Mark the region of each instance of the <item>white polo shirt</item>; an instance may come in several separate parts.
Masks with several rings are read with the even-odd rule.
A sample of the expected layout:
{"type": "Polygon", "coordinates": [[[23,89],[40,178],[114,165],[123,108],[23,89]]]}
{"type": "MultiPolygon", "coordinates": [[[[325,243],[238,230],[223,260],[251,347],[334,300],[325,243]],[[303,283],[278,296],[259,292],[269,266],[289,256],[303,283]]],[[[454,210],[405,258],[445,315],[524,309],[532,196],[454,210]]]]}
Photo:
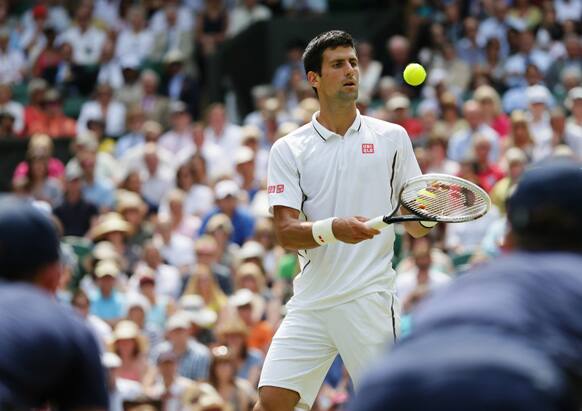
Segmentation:
{"type": "MultiPolygon", "coordinates": [[[[331,217],[365,216],[370,218],[389,213],[398,205],[398,194],[405,181],[421,174],[409,137],[403,127],[358,114],[343,138],[328,130],[317,121],[318,111],[309,123],[277,141],[271,148],[268,171],[268,190],[270,207],[281,205],[300,210],[302,219],[314,221],[331,217]]],[[[354,245],[340,242],[307,250],[298,250],[301,272],[294,281],[294,295],[288,304],[288,308],[308,308],[325,309],[374,292],[394,292],[394,272],[391,265],[393,254],[394,232],[393,227],[389,227],[373,239],[354,245]]]]}

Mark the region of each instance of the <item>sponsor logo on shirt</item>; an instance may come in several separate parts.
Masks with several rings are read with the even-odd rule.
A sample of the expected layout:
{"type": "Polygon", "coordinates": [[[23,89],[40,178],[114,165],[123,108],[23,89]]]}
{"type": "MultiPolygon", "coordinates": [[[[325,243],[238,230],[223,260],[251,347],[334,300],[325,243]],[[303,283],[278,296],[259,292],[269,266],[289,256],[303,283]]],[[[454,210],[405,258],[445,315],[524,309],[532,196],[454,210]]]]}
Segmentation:
{"type": "Polygon", "coordinates": [[[284,191],[284,184],[280,184],[276,185],[269,185],[268,188],[268,194],[279,193],[283,193],[284,191]]]}
{"type": "Polygon", "coordinates": [[[364,143],[363,145],[362,143],[362,153],[365,154],[372,154],[375,152],[374,148],[374,144],[369,144],[364,143]]]}

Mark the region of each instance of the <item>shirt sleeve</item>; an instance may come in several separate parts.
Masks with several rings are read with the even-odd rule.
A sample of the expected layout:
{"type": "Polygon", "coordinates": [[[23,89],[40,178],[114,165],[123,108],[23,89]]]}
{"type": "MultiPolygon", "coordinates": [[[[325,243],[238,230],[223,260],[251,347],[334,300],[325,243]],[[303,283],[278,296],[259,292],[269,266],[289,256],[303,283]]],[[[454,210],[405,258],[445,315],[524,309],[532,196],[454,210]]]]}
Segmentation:
{"type": "Polygon", "coordinates": [[[404,184],[409,180],[422,174],[413,150],[411,141],[408,135],[404,129],[401,129],[401,149],[397,161],[397,173],[394,177],[395,183],[395,194],[399,195],[404,184]]]}
{"type": "Polygon", "coordinates": [[[288,145],[282,140],[273,145],[270,154],[268,168],[268,195],[270,211],[273,212],[273,207],[279,205],[289,207],[300,211],[303,199],[303,193],[300,186],[299,177],[299,171],[292,153],[288,145]]]}

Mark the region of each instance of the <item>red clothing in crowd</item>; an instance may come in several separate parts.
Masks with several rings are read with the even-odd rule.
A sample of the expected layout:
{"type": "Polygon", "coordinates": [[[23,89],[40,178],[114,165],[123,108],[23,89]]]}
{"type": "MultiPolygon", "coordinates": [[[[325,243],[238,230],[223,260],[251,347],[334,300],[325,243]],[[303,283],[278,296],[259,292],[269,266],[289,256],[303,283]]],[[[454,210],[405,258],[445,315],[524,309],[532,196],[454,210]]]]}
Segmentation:
{"type": "Polygon", "coordinates": [[[74,137],[76,134],[76,121],[68,117],[63,114],[56,117],[49,117],[43,114],[28,124],[26,128],[29,135],[37,133],[41,133],[49,135],[51,138],[62,137],[74,137]]]}
{"type": "Polygon", "coordinates": [[[479,181],[479,185],[488,192],[492,189],[495,184],[504,177],[504,173],[498,166],[494,165],[488,165],[486,168],[478,172],[477,175],[479,181]]]}
{"type": "Polygon", "coordinates": [[[393,122],[401,126],[406,130],[410,137],[413,140],[421,135],[423,131],[423,127],[421,121],[414,118],[409,118],[399,121],[395,121],[393,122]]]}
{"type": "Polygon", "coordinates": [[[497,116],[489,125],[499,134],[501,138],[507,137],[510,132],[511,126],[510,118],[506,114],[502,113],[497,116]]]}
{"type": "MultiPolygon", "coordinates": [[[[48,161],[48,176],[51,177],[60,179],[64,175],[65,167],[59,159],[55,158],[50,158],[48,161]]],[[[13,179],[27,175],[28,171],[28,163],[25,161],[21,161],[17,166],[15,170],[13,175],[13,179]]]]}

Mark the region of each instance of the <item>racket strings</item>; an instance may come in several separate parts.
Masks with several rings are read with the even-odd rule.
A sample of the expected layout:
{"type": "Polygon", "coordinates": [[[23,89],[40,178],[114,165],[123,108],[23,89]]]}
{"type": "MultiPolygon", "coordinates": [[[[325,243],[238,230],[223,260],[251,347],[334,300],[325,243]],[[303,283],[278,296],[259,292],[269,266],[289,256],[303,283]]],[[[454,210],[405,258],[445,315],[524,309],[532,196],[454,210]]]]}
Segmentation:
{"type": "Polygon", "coordinates": [[[475,191],[470,187],[463,186],[456,183],[452,184],[443,183],[435,181],[430,183],[425,181],[415,185],[411,185],[404,190],[401,196],[402,203],[412,211],[418,214],[433,218],[438,218],[447,217],[453,220],[470,220],[485,213],[489,206],[489,200],[480,193],[475,191]]]}

